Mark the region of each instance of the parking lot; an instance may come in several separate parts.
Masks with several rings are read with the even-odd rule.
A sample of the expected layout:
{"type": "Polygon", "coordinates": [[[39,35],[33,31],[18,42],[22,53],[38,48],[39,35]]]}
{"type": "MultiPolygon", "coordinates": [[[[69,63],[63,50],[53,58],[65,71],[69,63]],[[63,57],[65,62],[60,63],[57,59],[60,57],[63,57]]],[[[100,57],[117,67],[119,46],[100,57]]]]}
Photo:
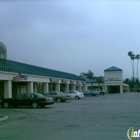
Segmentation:
{"type": "Polygon", "coordinates": [[[24,108],[12,108],[6,109],[0,108],[0,114],[9,116],[8,120],[0,122],[0,140],[32,140],[86,140],[84,139],[91,140],[127,140],[127,131],[130,127],[134,127],[136,130],[140,129],[140,97],[140,93],[125,93],[123,94],[112,94],[100,95],[95,97],[93,96],[89,97],[85,97],[79,100],[69,100],[64,103],[56,103],[52,105],[47,106],[44,108],[33,109],[29,107],[24,108]]]}

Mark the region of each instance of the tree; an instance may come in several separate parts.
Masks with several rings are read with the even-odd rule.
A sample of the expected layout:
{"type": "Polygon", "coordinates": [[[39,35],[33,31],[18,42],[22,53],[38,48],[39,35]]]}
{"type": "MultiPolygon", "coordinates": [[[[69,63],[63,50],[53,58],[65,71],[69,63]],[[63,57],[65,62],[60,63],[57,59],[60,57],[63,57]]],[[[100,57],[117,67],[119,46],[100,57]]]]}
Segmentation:
{"type": "Polygon", "coordinates": [[[102,76],[98,76],[100,77],[96,77],[96,79],[98,83],[98,88],[100,88],[100,84],[102,83],[102,76]]]}
{"type": "Polygon", "coordinates": [[[126,84],[128,84],[131,89],[133,86],[133,79],[126,78],[123,82],[126,84]]]}
{"type": "Polygon", "coordinates": [[[134,62],[135,56],[132,51],[129,51],[128,54],[129,58],[130,57],[132,69],[133,77],[133,89],[134,87],[134,62]]]}
{"type": "Polygon", "coordinates": [[[140,83],[139,79],[135,78],[134,82],[135,81],[133,84],[133,78],[129,79],[130,78],[127,78],[123,81],[124,83],[129,85],[131,91],[134,91],[134,89],[138,89],[138,88],[140,84],[140,83]]]}
{"type": "Polygon", "coordinates": [[[93,85],[94,73],[90,70],[89,69],[87,73],[83,72],[79,75],[85,77],[86,77],[90,79],[91,81],[91,85],[93,90],[93,85]]]}
{"type": "Polygon", "coordinates": [[[138,72],[138,68],[140,56],[138,53],[135,57],[136,60],[137,58],[137,76],[136,76],[139,81],[138,72]]]}

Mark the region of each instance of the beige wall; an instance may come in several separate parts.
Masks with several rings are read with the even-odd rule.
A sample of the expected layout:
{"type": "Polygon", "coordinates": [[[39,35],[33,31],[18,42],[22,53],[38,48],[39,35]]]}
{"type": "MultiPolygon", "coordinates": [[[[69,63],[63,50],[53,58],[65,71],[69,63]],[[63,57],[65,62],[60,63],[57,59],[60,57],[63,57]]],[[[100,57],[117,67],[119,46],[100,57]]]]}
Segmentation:
{"type": "Polygon", "coordinates": [[[124,82],[123,81],[123,72],[121,71],[110,71],[108,72],[104,72],[105,83],[108,84],[113,84],[111,83],[116,84],[124,82]]]}
{"type": "Polygon", "coordinates": [[[107,71],[109,72],[104,72],[104,78],[105,82],[104,80],[105,84],[104,82],[105,88],[105,89],[108,93],[109,92],[107,87],[111,87],[110,88],[113,86],[119,86],[120,92],[121,93],[123,93],[123,71],[107,71]]]}

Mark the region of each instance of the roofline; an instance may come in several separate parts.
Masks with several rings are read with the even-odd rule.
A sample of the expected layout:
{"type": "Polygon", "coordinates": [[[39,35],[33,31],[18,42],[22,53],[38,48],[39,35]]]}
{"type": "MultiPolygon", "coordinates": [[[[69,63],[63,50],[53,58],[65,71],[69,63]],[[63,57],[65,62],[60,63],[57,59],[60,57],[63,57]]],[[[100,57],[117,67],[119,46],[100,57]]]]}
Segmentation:
{"type": "MultiPolygon", "coordinates": [[[[79,75],[74,74],[61,71],[50,69],[47,68],[34,65],[28,64],[21,62],[19,62],[11,60],[0,59],[1,60],[5,62],[7,61],[19,64],[21,64],[34,67],[48,70],[55,72],[59,72],[65,74],[71,75],[72,76],[76,76],[77,78],[78,79],[74,78],[76,79],[72,78],[69,78],[70,81],[71,80],[76,81],[80,81],[84,82],[86,81],[78,76],[79,75]]],[[[39,76],[43,76],[52,78],[63,79],[69,79],[67,78],[59,77],[57,77],[53,76],[55,77],[47,75],[42,75],[38,74],[38,75],[30,73],[28,73],[28,69],[27,71],[24,71],[26,72],[22,74],[34,75],[39,76]]],[[[22,70],[18,69],[15,68],[16,71],[12,71],[10,71],[10,72],[17,73],[19,73],[17,71],[19,71],[19,72],[24,70],[20,69],[22,70]]],[[[0,71],[9,72],[4,69],[8,68],[9,67],[3,66],[2,65],[3,69],[3,70],[0,70],[0,71]]]]}

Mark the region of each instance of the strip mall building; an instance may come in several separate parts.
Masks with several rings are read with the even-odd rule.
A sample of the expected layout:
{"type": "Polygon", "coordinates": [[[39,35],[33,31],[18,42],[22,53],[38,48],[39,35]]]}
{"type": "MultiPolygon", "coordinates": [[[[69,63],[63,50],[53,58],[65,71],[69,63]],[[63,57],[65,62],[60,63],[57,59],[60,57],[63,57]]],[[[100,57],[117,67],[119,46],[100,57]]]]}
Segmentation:
{"type": "MultiPolygon", "coordinates": [[[[123,82],[123,70],[114,66],[113,66],[109,68],[104,70],[104,77],[102,77],[102,82],[99,84],[96,79],[96,77],[93,81],[93,85],[95,88],[99,87],[100,84],[102,90],[104,90],[108,93],[123,93],[125,91],[129,91],[129,85],[128,85],[124,83],[123,82]]],[[[88,89],[91,89],[91,80],[87,78],[83,78],[86,80],[86,85],[88,89]]]]}
{"type": "MultiPolygon", "coordinates": [[[[31,65],[13,61],[4,59],[0,59],[0,98],[15,97],[17,94],[25,92],[38,92],[38,83],[41,83],[43,93],[45,93],[51,90],[61,91],[66,92],[70,90],[77,90],[82,92],[86,90],[91,88],[91,82],[87,79],[82,78],[76,75],[64,72],[49,69],[31,65]],[[13,81],[13,79],[18,73],[22,73],[18,82],[13,81]]],[[[103,90],[105,90],[109,93],[114,93],[116,92],[123,93],[123,87],[128,85],[123,84],[123,72],[120,68],[112,67],[105,70],[104,71],[104,77],[102,83],[99,85],[101,86],[103,90]]],[[[95,81],[93,84],[94,88],[98,86],[98,83],[95,81]]]]}

